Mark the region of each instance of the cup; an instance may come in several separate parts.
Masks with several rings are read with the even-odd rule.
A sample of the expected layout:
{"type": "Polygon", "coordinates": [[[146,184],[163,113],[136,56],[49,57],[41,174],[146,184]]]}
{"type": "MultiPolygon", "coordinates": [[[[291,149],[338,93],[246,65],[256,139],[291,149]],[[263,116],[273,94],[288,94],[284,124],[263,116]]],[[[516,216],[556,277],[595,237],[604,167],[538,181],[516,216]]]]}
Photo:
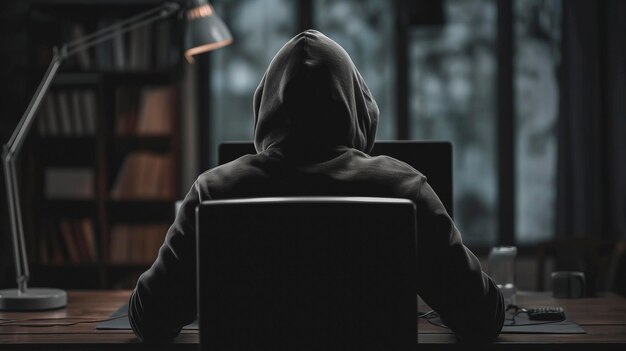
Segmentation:
{"type": "Polygon", "coordinates": [[[557,298],[580,298],[585,297],[585,276],[584,272],[576,271],[557,271],[552,273],[553,291],[553,296],[557,298]]]}
{"type": "Polygon", "coordinates": [[[513,246],[498,246],[492,248],[488,258],[488,266],[490,276],[501,290],[504,297],[505,306],[514,305],[516,304],[516,262],[517,248],[513,246]]]}

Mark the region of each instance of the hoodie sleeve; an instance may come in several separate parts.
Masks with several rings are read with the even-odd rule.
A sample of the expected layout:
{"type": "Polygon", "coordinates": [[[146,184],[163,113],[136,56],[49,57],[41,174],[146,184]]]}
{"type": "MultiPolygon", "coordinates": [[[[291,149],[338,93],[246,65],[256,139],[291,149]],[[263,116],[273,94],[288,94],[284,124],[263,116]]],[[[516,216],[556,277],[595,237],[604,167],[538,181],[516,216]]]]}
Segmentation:
{"type": "Polygon", "coordinates": [[[157,258],[151,267],[139,277],[136,287],[132,293],[129,303],[129,318],[131,326],[136,335],[144,342],[151,342],[169,340],[178,335],[183,326],[189,324],[195,319],[197,313],[196,302],[196,257],[195,244],[196,240],[195,225],[195,210],[199,202],[199,192],[195,184],[184,200],[173,224],[169,229],[163,244],[160,249],[157,258]]]}
{"type": "Polygon", "coordinates": [[[447,213],[442,203],[428,183],[423,182],[417,202],[418,248],[418,272],[421,276],[418,280],[418,291],[423,300],[440,315],[443,322],[454,331],[458,338],[463,341],[488,341],[498,336],[503,326],[505,310],[502,293],[489,276],[482,271],[479,261],[473,253],[463,245],[460,233],[447,213]]]}

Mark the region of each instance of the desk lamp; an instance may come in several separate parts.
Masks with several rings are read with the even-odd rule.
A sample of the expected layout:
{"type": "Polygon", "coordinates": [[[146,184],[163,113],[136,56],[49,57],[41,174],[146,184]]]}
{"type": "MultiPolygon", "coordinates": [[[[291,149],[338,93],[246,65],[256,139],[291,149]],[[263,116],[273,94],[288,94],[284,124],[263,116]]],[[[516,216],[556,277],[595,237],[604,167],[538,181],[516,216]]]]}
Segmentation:
{"type": "Polygon", "coordinates": [[[27,108],[8,142],[3,146],[3,162],[16,271],[17,289],[0,290],[0,310],[30,311],[60,308],[67,305],[67,295],[64,290],[47,288],[28,288],[29,272],[24,236],[15,160],[29,131],[35,120],[36,114],[63,60],[79,52],[112,39],[116,36],[177,14],[186,21],[184,45],[185,56],[189,62],[193,63],[193,56],[228,45],[232,42],[232,37],[227,27],[215,13],[212,6],[205,0],[185,0],[185,7],[175,2],[167,2],[109,27],[104,28],[93,33],[55,48],[52,60],[27,108]]]}

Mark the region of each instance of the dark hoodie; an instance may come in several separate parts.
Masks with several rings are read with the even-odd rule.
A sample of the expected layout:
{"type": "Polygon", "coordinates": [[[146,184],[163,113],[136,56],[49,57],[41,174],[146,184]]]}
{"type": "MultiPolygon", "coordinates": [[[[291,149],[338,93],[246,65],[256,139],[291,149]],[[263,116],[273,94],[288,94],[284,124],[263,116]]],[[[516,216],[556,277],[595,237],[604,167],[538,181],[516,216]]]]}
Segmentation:
{"type": "Polygon", "coordinates": [[[294,36],[273,58],[255,93],[254,103],[256,155],[247,155],[201,174],[187,195],[152,267],[140,277],[130,299],[129,316],[133,330],[144,341],[166,340],[175,337],[184,325],[192,322],[196,316],[196,252],[195,207],[203,200],[265,196],[326,195],[394,197],[411,199],[417,205],[418,241],[418,293],[461,339],[488,340],[498,336],[503,324],[504,308],[501,292],[487,275],[482,272],[478,259],[462,244],[461,236],[439,199],[421,173],[401,161],[385,156],[371,157],[367,155],[374,143],[379,111],[365,83],[347,53],[336,43],[317,31],[309,30],[294,36]]]}

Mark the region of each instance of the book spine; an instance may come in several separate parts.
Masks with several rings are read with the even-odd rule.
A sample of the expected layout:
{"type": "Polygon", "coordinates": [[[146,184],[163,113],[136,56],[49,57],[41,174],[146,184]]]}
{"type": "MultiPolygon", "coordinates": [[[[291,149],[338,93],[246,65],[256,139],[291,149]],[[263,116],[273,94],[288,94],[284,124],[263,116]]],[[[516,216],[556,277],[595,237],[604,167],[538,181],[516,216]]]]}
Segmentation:
{"type": "Polygon", "coordinates": [[[60,225],[61,233],[69,259],[72,264],[80,264],[80,256],[79,249],[75,240],[74,234],[73,233],[72,226],[70,222],[66,220],[61,220],[60,225]]]}
{"type": "Polygon", "coordinates": [[[62,90],[57,92],[57,99],[59,107],[59,111],[60,129],[61,135],[68,136],[72,134],[72,119],[69,99],[66,91],[62,90]]]}
{"type": "Polygon", "coordinates": [[[84,120],[85,116],[81,108],[82,103],[81,102],[81,91],[77,90],[73,90],[69,92],[71,99],[72,110],[73,124],[74,126],[73,135],[80,136],[85,134],[84,120]]]}

